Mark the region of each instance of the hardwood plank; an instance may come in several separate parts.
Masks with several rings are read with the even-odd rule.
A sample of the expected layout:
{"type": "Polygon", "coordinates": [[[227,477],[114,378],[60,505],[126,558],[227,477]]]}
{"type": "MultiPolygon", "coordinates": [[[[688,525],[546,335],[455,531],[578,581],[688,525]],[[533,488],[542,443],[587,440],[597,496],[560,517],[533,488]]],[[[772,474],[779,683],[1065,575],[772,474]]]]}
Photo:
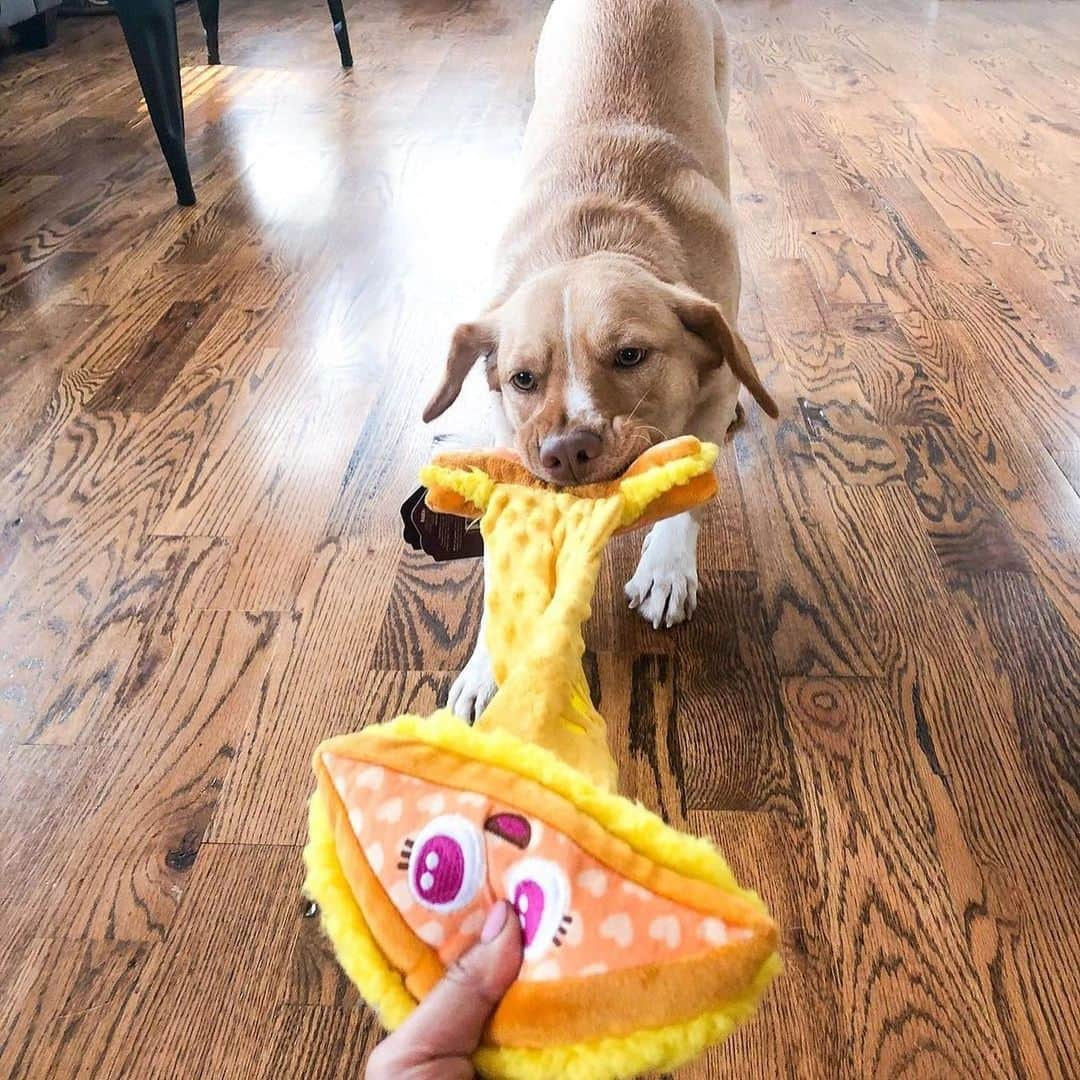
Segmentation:
{"type": "Polygon", "coordinates": [[[897,521],[912,517],[894,490],[857,488],[833,492],[833,501],[851,504],[841,512],[846,530],[863,552],[873,550],[878,558],[862,557],[863,571],[881,591],[883,623],[892,655],[887,670],[890,697],[922,749],[917,762],[926,794],[932,805],[937,835],[951,846],[942,864],[958,911],[968,918],[972,957],[991,996],[1011,1060],[1052,1060],[1057,1052],[1046,1040],[1046,1028],[1062,1024],[1076,981],[1073,965],[1048,954],[1044,962],[1055,974],[1045,979],[1029,970],[1022,959],[1045,949],[1049,940],[1070,940],[1072,932],[1057,924],[1057,912],[1075,886],[1076,868],[1038,783],[1024,762],[1015,704],[985,672],[992,670],[993,656],[985,626],[945,600],[945,582],[935,579],[929,550],[896,543],[897,521]],[[1042,983],[1030,1010],[1024,1005],[1024,992],[1034,981],[1042,983]],[[994,778],[1010,775],[1008,793],[999,789],[994,778]],[[880,574],[883,558],[897,576],[880,574]],[[1049,921],[1044,923],[1036,911],[1047,911],[1049,921]],[[908,583],[908,590],[897,590],[899,580],[908,583]]]}
{"type": "Polygon", "coordinates": [[[11,332],[0,339],[0,476],[7,474],[18,461],[20,456],[36,441],[46,423],[49,406],[57,391],[64,372],[66,359],[75,353],[80,342],[92,335],[105,317],[106,309],[101,306],[77,305],[57,305],[50,309],[48,319],[35,319],[30,326],[18,333],[11,332]]]}
{"type": "Polygon", "coordinates": [[[6,1077],[17,1078],[43,1076],[88,1077],[96,1074],[102,1049],[154,946],[130,942],[104,942],[37,938],[23,956],[20,971],[8,985],[11,1001],[21,1006],[4,1011],[7,1021],[0,1033],[0,1064],[6,1077]]]}
{"type": "MultiPolygon", "coordinates": [[[[953,231],[958,243],[963,246],[964,255],[977,263],[1032,329],[1035,337],[1044,355],[1042,367],[1050,369],[1046,376],[1060,378],[1059,371],[1071,372],[1074,383],[1080,359],[1080,347],[1071,326],[1072,305],[1055,289],[1045,273],[1032,261],[1018,252],[1018,245],[1004,232],[997,228],[971,229],[953,231]]],[[[1062,381],[1061,395],[1069,393],[1071,387],[1062,381]]]]}
{"type": "Polygon", "coordinates": [[[834,330],[821,311],[825,297],[820,300],[812,277],[802,260],[768,261],[757,270],[763,315],[774,356],[798,389],[797,407],[822,475],[829,482],[873,485],[900,481],[900,447],[878,421],[862,391],[857,372],[846,358],[846,338],[834,330]]]}
{"type": "Polygon", "coordinates": [[[464,667],[477,638],[483,600],[483,562],[479,558],[436,563],[425,552],[404,550],[398,562],[388,606],[380,628],[372,663],[377,670],[421,669],[444,665],[450,669],[464,667]]]}
{"type": "MultiPolygon", "coordinates": [[[[1077,572],[1077,498],[1037,439],[1030,438],[1015,417],[1004,418],[989,393],[987,374],[978,359],[984,354],[964,324],[949,320],[920,322],[903,328],[925,365],[940,369],[939,385],[951,398],[948,410],[953,424],[964,431],[973,473],[977,471],[981,483],[1012,528],[1028,559],[1038,570],[1051,597],[1074,631],[1080,626],[1076,587],[1077,572]]],[[[1007,400],[1007,391],[1002,388],[1001,397],[1007,400]]]]}
{"type": "Polygon", "coordinates": [[[111,1035],[102,1056],[101,1075],[163,1077],[207,1073],[224,1078],[249,1075],[273,1049],[289,951],[301,916],[300,889],[302,870],[298,849],[287,847],[256,848],[212,844],[207,846],[193,876],[190,892],[168,941],[155,950],[111,1035]],[[235,972],[254,973],[238,985],[235,972]]]}
{"type": "Polygon", "coordinates": [[[688,807],[681,735],[676,714],[677,693],[673,658],[665,655],[640,655],[632,657],[601,653],[592,657],[595,704],[607,721],[609,746],[619,767],[619,792],[639,802],[677,828],[686,828],[688,807]]]}
{"type": "MultiPolygon", "coordinates": [[[[861,602],[860,586],[837,556],[840,547],[830,540],[835,526],[821,510],[827,484],[818,463],[791,378],[773,350],[757,288],[745,291],[740,326],[759,370],[780,406],[781,418],[775,425],[753,410],[747,425],[734,440],[750,540],[761,590],[765,598],[767,627],[780,674],[816,671],[841,674],[875,673],[879,667],[869,644],[869,630],[865,624],[867,605],[861,602]]],[[[773,311],[780,309],[783,297],[773,294],[773,311]]]]}
{"type": "Polygon", "coordinates": [[[27,764],[55,767],[64,798],[49,805],[35,792],[24,807],[11,806],[18,843],[8,845],[6,873],[28,879],[26,919],[32,919],[39,933],[152,941],[167,933],[198,854],[238,741],[257,700],[269,660],[277,624],[274,617],[196,613],[174,628],[175,645],[167,659],[106,715],[98,714],[97,743],[83,753],[48,759],[28,754],[34,747],[15,747],[4,770],[4,786],[20,783],[27,764]],[[127,806],[127,816],[117,821],[115,805],[127,806]]]}
{"type": "Polygon", "coordinates": [[[821,509],[826,487],[809,444],[809,436],[800,415],[799,420],[785,418],[773,429],[751,427],[746,440],[738,445],[740,471],[746,495],[746,508],[765,605],[765,618],[780,674],[818,672],[844,675],[874,673],[879,669],[871,643],[870,608],[863,600],[862,589],[833,540],[835,525],[821,509]]]}
{"type": "Polygon", "coordinates": [[[934,263],[954,266],[949,279],[950,304],[955,316],[989,362],[989,366],[1005,390],[1025,411],[1026,422],[1041,434],[1045,445],[1069,445],[1080,429],[1080,409],[1076,405],[1077,373],[1074,365],[1062,364],[1040,347],[1038,336],[991,280],[967,263],[962,248],[913,183],[892,179],[881,188],[884,195],[894,202],[934,263]]]}
{"type": "Polygon", "coordinates": [[[1080,451],[1063,451],[1053,455],[1055,462],[1075,492],[1080,495],[1080,451]]]}
{"type": "Polygon", "coordinates": [[[844,1052],[833,951],[838,947],[821,915],[824,884],[805,821],[768,813],[729,811],[692,811],[688,819],[693,830],[714,840],[740,881],[752,881],[778,922],[785,972],[770,990],[752,1023],[736,1032],[725,1044],[708,1052],[701,1061],[684,1069],[686,1076],[704,1080],[733,1075],[760,1078],[834,1078],[839,1075],[837,1065],[844,1052]],[[769,874],[760,873],[768,865],[769,874]]]}
{"type": "Polygon", "coordinates": [[[1022,426],[1023,421],[1004,417],[999,404],[1007,392],[992,393],[980,359],[981,353],[965,327],[954,320],[916,320],[903,330],[884,309],[857,306],[832,316],[846,329],[854,367],[877,413],[903,449],[903,477],[926,520],[926,528],[944,565],[960,573],[1023,569],[1035,564],[1045,574],[1059,607],[1070,621],[1075,620],[1072,579],[1075,573],[1072,541],[1075,497],[1041,446],[1022,426]],[[1032,492],[1040,492],[1037,512],[1030,496],[1032,492]]]}
{"type": "MultiPolygon", "coordinates": [[[[39,270],[44,271],[51,260],[77,251],[72,242],[81,228],[92,225],[97,219],[113,212],[130,198],[132,189],[143,177],[145,169],[142,159],[130,158],[125,168],[115,171],[111,170],[106,178],[92,186],[81,184],[74,187],[79,196],[60,209],[60,216],[53,220],[38,223],[34,230],[11,242],[0,251],[0,315],[10,316],[26,309],[28,295],[36,297],[35,292],[39,279],[31,277],[39,270]]],[[[161,205],[167,205],[170,195],[163,191],[147,194],[161,205]]],[[[76,256],[80,268],[86,261],[76,256]]]]}
{"type": "Polygon", "coordinates": [[[778,674],[769,642],[763,600],[752,574],[705,574],[701,583],[701,616],[688,625],[676,656],[676,709],[681,740],[687,805],[695,809],[728,810],[760,810],[794,813],[800,798],[778,694],[778,674]]]}
{"type": "Polygon", "coordinates": [[[0,225],[4,224],[8,216],[22,207],[25,203],[33,200],[51,188],[59,181],[60,177],[41,173],[31,174],[23,173],[9,176],[0,181],[0,204],[3,208],[0,218],[0,225]]]}
{"type": "Polygon", "coordinates": [[[1053,814],[1057,832],[1065,844],[1075,836],[1080,807],[1077,791],[1076,763],[1080,756],[1075,718],[1080,710],[1080,648],[1037,584],[1028,575],[992,574],[972,579],[971,590],[996,653],[996,667],[1007,674],[1023,757],[1053,814]]]}
{"type": "Polygon", "coordinates": [[[784,701],[792,731],[824,893],[821,932],[831,940],[844,991],[838,1002],[840,1041],[837,1074],[856,1077],[911,1069],[919,1074],[1009,1075],[1009,1058],[991,1003],[968,954],[963,913],[954,910],[942,862],[955,856],[935,838],[933,804],[921,787],[907,732],[900,731],[880,685],[862,680],[791,679],[784,682],[784,701]],[[871,820],[877,814],[902,821],[900,828],[871,820]],[[913,1027],[920,1033],[915,1044],[905,1030],[913,1027]],[[840,808],[861,807],[855,815],[840,808]]]}
{"type": "Polygon", "coordinates": [[[134,696],[169,658],[178,621],[185,618],[194,598],[221,576],[227,552],[224,545],[200,537],[192,541],[173,539],[150,541],[129,573],[119,578],[100,602],[85,613],[76,627],[60,627],[50,618],[45,626],[54,633],[44,640],[56,651],[38,662],[56,668],[55,682],[36,710],[28,710],[20,731],[23,741],[66,746],[99,735],[105,717],[105,732],[114,710],[134,696]],[[70,653],[58,648],[60,629],[67,629],[69,638],[80,642],[70,653]]]}
{"type": "MultiPolygon", "coordinates": [[[[221,804],[210,833],[214,840],[271,843],[302,843],[306,830],[306,798],[311,786],[310,755],[321,740],[397,714],[397,702],[379,696],[385,680],[373,676],[370,667],[375,641],[373,625],[388,604],[393,557],[369,548],[354,553],[347,543],[338,541],[322,544],[300,590],[295,614],[283,620],[280,640],[257,711],[238,746],[235,767],[226,779],[221,804]]],[[[435,706],[429,695],[409,707],[420,708],[424,700],[435,706]]]]}
{"type": "Polygon", "coordinates": [[[270,1049],[257,1076],[270,1080],[277,1077],[333,1078],[361,1075],[367,1056],[381,1038],[381,1031],[372,1014],[366,1011],[284,1005],[277,1012],[277,1024],[270,1049]]]}
{"type": "Polygon", "coordinates": [[[293,947],[286,994],[287,1003],[305,1008],[322,1007],[333,1013],[348,1011],[359,1014],[367,1011],[358,992],[343,972],[323,931],[316,906],[307,904],[293,947]]]}
{"type": "Polygon", "coordinates": [[[221,313],[215,305],[181,300],[173,305],[151,329],[139,352],[106,380],[85,405],[89,413],[130,412],[151,412],[159,405],[173,380],[177,377],[189,356],[207,335],[221,313]],[[185,354],[185,345],[190,351],[185,354]]]}

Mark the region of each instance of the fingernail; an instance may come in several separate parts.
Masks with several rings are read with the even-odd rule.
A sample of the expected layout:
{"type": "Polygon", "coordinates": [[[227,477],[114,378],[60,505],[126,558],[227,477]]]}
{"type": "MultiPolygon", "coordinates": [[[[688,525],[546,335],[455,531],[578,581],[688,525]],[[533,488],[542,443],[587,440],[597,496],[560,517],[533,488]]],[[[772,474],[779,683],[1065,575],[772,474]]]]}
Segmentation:
{"type": "Polygon", "coordinates": [[[480,939],[483,944],[489,943],[497,937],[505,925],[507,917],[507,904],[499,900],[489,911],[481,931],[480,939]]]}

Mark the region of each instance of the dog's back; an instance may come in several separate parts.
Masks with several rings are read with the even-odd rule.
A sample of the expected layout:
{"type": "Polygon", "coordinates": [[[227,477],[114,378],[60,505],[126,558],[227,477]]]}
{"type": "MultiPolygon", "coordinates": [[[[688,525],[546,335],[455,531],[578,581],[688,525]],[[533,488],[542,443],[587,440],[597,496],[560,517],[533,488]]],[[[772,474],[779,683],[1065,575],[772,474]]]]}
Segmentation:
{"type": "Polygon", "coordinates": [[[727,56],[722,24],[714,0],[555,0],[544,25],[536,61],[536,99],[526,134],[526,163],[537,163],[585,131],[640,129],[664,132],[698,161],[703,172],[727,194],[728,176],[725,130],[727,103],[727,56]]]}

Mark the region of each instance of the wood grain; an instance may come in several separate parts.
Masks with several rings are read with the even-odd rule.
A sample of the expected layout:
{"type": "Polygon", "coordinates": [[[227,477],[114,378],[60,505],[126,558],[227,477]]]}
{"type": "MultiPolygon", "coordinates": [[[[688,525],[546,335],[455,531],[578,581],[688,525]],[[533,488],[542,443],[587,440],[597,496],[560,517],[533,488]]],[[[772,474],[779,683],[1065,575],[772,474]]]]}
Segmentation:
{"type": "MultiPolygon", "coordinates": [[[[178,7],[188,146],[200,203],[178,210],[115,19],[63,19],[51,50],[3,55],[0,81],[0,1075],[16,1078],[357,1077],[382,1031],[340,969],[300,893],[311,752],[320,739],[443,702],[479,631],[480,562],[436,563],[404,548],[398,511],[434,445],[477,445],[491,434],[482,377],[430,430],[418,421],[454,325],[482,310],[492,249],[511,204],[543,5],[527,0],[374,0],[352,14],[356,67],[340,70],[321,6],[286,0],[235,0],[222,15],[223,65],[208,68],[194,4],[178,7]]],[[[775,424],[753,409],[718,461],[719,496],[702,521],[699,610],[690,624],[657,633],[626,608],[622,590],[640,551],[640,534],[618,538],[606,556],[586,638],[588,682],[607,720],[624,792],[679,827],[712,837],[778,917],[786,971],[751,1024],[678,1074],[689,1078],[1068,1077],[1080,1075],[1078,701],[1080,606],[1080,163],[1080,10],[1069,2],[721,2],[732,50],[731,169],[743,269],[740,329],[782,415],[775,424]]]]}
{"type": "Polygon", "coordinates": [[[752,881],[779,922],[786,975],[773,986],[752,1026],[742,1029],[721,1047],[710,1050],[700,1062],[686,1068],[686,1077],[703,1080],[719,1076],[744,1076],[762,1080],[780,1077],[826,1079],[838,1075],[837,1063],[847,1051],[838,1005],[841,988],[835,976],[837,962],[833,954],[838,945],[822,914],[826,889],[824,870],[815,853],[815,846],[803,824],[768,813],[729,811],[692,811],[689,819],[693,830],[714,840],[726,854],[733,870],[741,881],[752,881]],[[755,869],[765,864],[775,868],[765,879],[755,869]]]}
{"type": "Polygon", "coordinates": [[[838,1009],[845,1050],[838,1067],[846,1076],[891,1075],[909,1069],[917,1075],[1008,1075],[1008,1058],[989,1001],[968,989],[977,984],[960,915],[949,902],[935,836],[932,803],[920,789],[914,764],[900,764],[911,751],[879,686],[860,680],[792,679],[785,683],[785,703],[795,742],[810,828],[820,839],[819,855],[828,867],[821,917],[842,977],[838,1009]],[[862,815],[879,815],[904,823],[902,828],[867,821],[862,815]],[[857,807],[830,825],[828,807],[857,807]]]}

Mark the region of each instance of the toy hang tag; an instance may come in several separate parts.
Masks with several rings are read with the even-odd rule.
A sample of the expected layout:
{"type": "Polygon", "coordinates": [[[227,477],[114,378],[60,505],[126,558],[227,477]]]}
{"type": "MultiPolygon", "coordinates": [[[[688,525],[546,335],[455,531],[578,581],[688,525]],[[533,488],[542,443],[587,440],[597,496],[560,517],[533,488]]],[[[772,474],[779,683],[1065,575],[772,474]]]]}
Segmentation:
{"type": "Polygon", "coordinates": [[[478,526],[459,516],[435,512],[427,506],[425,500],[427,489],[420,486],[401,506],[404,539],[414,550],[422,550],[436,561],[449,561],[459,559],[480,557],[483,553],[483,540],[478,526]]]}

